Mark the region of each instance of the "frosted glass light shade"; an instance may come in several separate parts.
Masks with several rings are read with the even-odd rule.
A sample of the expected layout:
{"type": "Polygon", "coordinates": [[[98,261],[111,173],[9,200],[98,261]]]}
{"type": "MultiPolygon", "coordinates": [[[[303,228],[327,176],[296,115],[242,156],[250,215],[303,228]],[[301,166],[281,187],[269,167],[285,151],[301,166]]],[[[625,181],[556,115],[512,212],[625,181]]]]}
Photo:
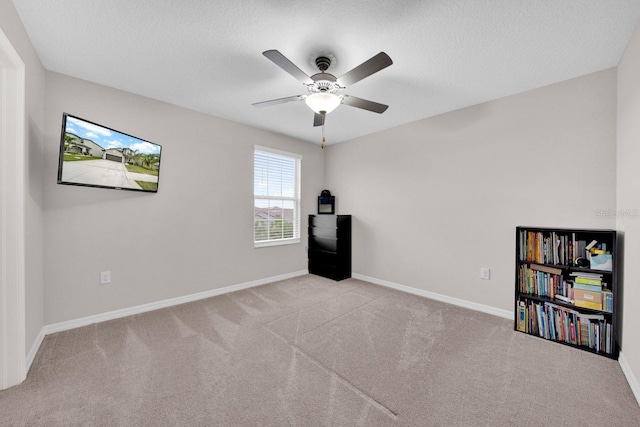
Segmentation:
{"type": "Polygon", "coordinates": [[[339,106],[341,102],[341,98],[339,96],[329,93],[324,92],[319,92],[310,95],[306,97],[305,101],[308,106],[315,112],[319,114],[323,111],[326,115],[339,106]]]}

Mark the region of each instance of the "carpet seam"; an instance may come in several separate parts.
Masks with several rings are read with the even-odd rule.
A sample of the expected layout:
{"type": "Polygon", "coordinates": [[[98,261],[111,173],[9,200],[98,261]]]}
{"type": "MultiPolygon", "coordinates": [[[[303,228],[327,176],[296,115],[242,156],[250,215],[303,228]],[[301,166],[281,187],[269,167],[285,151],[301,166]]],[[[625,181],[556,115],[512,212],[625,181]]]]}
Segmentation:
{"type": "Polygon", "coordinates": [[[276,333],[266,328],[262,328],[278,338],[295,351],[299,353],[320,368],[331,375],[333,375],[348,388],[390,417],[395,420],[398,416],[398,414],[361,390],[339,374],[333,370],[329,368],[296,345],[289,342],[287,340],[276,333]]]}
{"type": "MultiPolygon", "coordinates": [[[[356,311],[377,300],[383,297],[379,297],[371,300],[353,309],[338,316],[302,334],[300,337],[303,337],[308,334],[328,324],[344,317],[356,311]]],[[[328,310],[320,308],[323,310],[328,312],[332,314],[336,314],[337,313],[333,313],[328,310]]]]}

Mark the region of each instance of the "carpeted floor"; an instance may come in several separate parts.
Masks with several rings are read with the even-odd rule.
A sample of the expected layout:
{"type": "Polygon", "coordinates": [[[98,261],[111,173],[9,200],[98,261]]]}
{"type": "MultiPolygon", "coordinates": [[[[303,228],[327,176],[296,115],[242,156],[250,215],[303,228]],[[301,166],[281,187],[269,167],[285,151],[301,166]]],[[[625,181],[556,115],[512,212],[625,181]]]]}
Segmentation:
{"type": "Polygon", "coordinates": [[[514,332],[508,320],[384,288],[353,279],[337,282],[309,275],[216,297],[46,336],[25,383],[0,393],[0,426],[446,426],[640,426],[640,409],[616,361],[514,332]]]}

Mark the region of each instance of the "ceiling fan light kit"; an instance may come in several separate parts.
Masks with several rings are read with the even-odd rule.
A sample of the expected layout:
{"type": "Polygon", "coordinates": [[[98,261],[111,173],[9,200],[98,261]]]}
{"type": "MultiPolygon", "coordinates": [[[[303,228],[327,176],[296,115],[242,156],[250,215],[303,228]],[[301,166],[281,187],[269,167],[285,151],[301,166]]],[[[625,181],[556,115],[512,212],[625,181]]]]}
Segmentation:
{"type": "Polygon", "coordinates": [[[265,107],[293,101],[305,100],[308,107],[314,111],[314,126],[323,126],[323,144],[324,142],[324,127],[326,115],[334,110],[341,104],[381,114],[389,107],[386,105],[343,94],[339,96],[338,92],[355,83],[387,67],[393,63],[390,57],[386,53],[381,52],[338,78],[325,71],[331,66],[331,60],[323,56],[318,57],[315,62],[320,72],[310,77],[277,50],[267,50],[263,55],[305,85],[310,95],[298,95],[255,103],[253,105],[257,107],[265,107]]]}
{"type": "Polygon", "coordinates": [[[309,95],[305,98],[305,102],[309,108],[311,108],[315,113],[322,114],[327,114],[331,112],[337,108],[342,101],[341,97],[331,93],[325,92],[318,92],[313,94],[309,95]]]}

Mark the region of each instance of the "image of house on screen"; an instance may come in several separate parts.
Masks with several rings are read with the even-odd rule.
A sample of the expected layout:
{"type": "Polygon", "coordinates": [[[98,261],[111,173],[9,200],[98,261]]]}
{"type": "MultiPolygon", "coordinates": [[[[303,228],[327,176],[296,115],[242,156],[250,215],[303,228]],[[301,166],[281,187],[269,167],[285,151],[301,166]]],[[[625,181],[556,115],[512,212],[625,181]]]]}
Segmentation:
{"type": "Polygon", "coordinates": [[[104,148],[90,139],[82,138],[70,132],[65,132],[65,139],[64,152],[68,154],[75,154],[108,160],[124,164],[131,158],[132,150],[128,148],[119,149],[117,148],[104,148]]]}

